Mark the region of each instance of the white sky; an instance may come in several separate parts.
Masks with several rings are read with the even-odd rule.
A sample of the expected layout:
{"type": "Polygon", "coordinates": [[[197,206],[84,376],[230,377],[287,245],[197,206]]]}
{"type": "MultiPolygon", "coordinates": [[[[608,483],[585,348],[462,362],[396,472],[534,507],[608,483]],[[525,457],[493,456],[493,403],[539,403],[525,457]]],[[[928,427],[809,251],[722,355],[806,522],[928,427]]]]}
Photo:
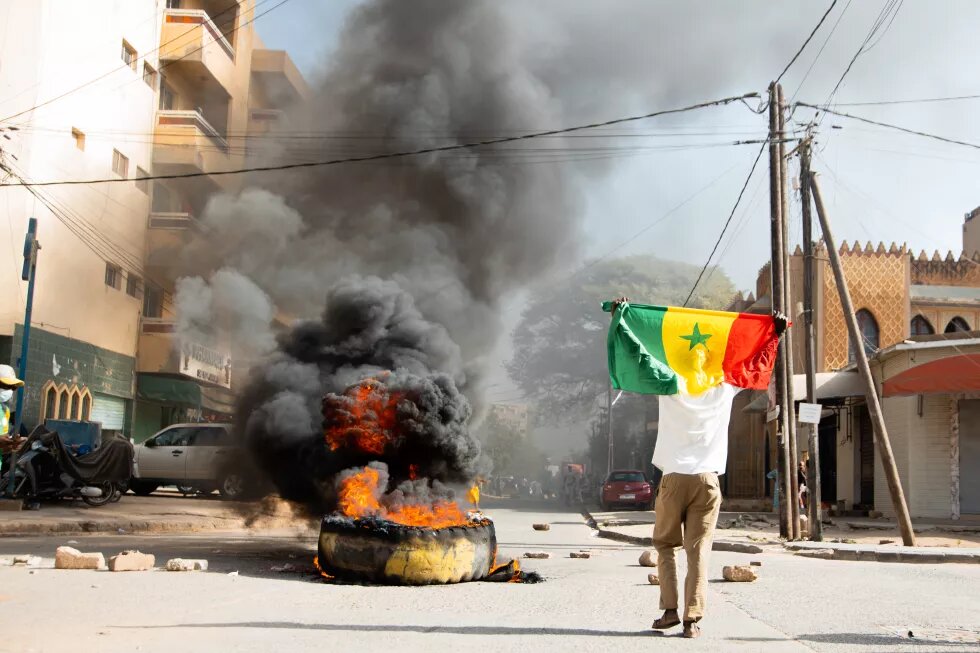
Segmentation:
{"type": "MultiPolygon", "coordinates": [[[[838,240],[907,243],[913,249],[960,251],[963,214],[980,204],[976,183],[980,154],[976,149],[945,144],[830,116],[823,122],[814,167],[822,176],[823,191],[838,240]]],[[[696,150],[651,152],[623,159],[588,188],[587,255],[603,255],[721,176],[690,203],[619,251],[623,254],[647,252],[667,258],[703,264],[731,208],[759,146],[749,145],[696,150]]],[[[976,29],[980,22],[980,2],[907,0],[881,40],[856,62],[836,98],[839,103],[980,94],[980,49],[976,45],[976,29]]],[[[736,5],[745,11],[733,28],[704,34],[699,30],[707,13],[728,3],[717,0],[671,8],[671,29],[689,34],[689,52],[677,52],[677,57],[724,57],[731,74],[722,84],[700,89],[694,79],[683,93],[691,103],[748,91],[763,92],[815,24],[830,2],[781,4],[782,15],[773,19],[771,3],[746,1],[736,5]],[[759,53],[773,47],[771,57],[759,53]]],[[[841,1],[815,39],[783,81],[788,94],[818,104],[825,101],[885,3],[871,0],[841,1]],[[801,81],[845,5],[845,13],[801,89],[801,81]]],[[[312,78],[333,47],[344,17],[357,0],[294,0],[256,23],[268,47],[287,49],[303,71],[312,78]]],[[[757,271],[768,258],[768,205],[767,158],[765,154],[716,260],[742,290],[754,290],[757,271]]],[[[980,99],[944,103],[841,107],[841,111],[980,144],[980,99]]],[[[767,117],[755,115],[740,105],[685,114],[667,125],[721,136],[669,138],[661,142],[754,138],[765,134],[767,117]]],[[[613,3],[619,12],[635,7],[638,20],[650,20],[662,6],[639,0],[619,0],[613,3]]],[[[672,66],[649,62],[651,81],[673,74],[672,66]]],[[[515,396],[500,369],[495,371],[499,398],[515,396]]],[[[794,244],[800,241],[799,204],[794,202],[791,223],[794,244]]],[[[595,120],[617,117],[623,110],[612,109],[595,120]]],[[[582,8],[589,0],[567,0],[568,6],[582,8]]],[[[812,114],[800,108],[796,118],[806,119],[812,114]]],[[[499,358],[507,355],[507,343],[501,344],[499,358]]],[[[647,124],[644,129],[656,129],[664,124],[647,124]]],[[[666,108],[652,105],[642,112],[666,108]]]]}

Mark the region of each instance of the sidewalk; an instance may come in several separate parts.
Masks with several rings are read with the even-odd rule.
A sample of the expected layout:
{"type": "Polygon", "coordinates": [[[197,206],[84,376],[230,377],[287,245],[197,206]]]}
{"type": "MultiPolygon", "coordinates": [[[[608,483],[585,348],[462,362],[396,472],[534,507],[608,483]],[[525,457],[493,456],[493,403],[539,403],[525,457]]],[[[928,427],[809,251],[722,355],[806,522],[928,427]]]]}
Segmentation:
{"type": "MultiPolygon", "coordinates": [[[[896,524],[885,519],[851,518],[834,518],[823,527],[824,542],[785,542],[779,538],[778,517],[771,513],[723,513],[719,515],[714,550],[733,550],[753,553],[767,550],[780,552],[799,551],[800,555],[837,560],[874,560],[884,562],[912,562],[929,563],[952,562],[980,563],[980,522],[970,519],[959,520],[933,520],[914,524],[918,547],[904,547],[896,524]]],[[[655,519],[653,511],[635,512],[593,513],[587,518],[599,537],[644,547],[652,547],[652,530],[655,519]]]]}
{"type": "Polygon", "coordinates": [[[213,530],[230,531],[250,527],[273,528],[305,528],[306,521],[294,515],[284,501],[268,500],[257,503],[244,503],[224,501],[217,497],[184,497],[175,492],[162,491],[148,497],[138,497],[127,493],[119,502],[100,507],[90,507],[80,501],[44,503],[39,511],[0,511],[0,536],[94,533],[119,533],[136,534],[186,532],[213,530]]]}

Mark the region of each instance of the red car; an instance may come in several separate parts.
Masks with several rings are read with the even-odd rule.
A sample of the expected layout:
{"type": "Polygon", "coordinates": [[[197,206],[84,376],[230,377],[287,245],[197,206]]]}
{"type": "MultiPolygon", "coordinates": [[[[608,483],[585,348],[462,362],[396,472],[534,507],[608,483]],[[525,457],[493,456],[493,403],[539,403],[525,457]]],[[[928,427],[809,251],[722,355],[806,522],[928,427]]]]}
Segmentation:
{"type": "Polygon", "coordinates": [[[642,471],[634,470],[615,470],[609,474],[602,486],[600,501],[601,508],[605,511],[609,510],[613,505],[638,507],[642,509],[649,509],[653,501],[653,487],[642,471]]]}

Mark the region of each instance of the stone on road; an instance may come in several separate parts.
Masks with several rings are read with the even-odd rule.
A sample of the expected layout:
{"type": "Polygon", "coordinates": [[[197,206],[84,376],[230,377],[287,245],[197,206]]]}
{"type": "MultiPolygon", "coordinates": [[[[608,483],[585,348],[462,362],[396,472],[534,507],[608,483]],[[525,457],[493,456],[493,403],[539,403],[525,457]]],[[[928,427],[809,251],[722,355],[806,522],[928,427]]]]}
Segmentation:
{"type": "Polygon", "coordinates": [[[72,547],[67,546],[57,547],[55,558],[55,569],[97,570],[105,567],[105,559],[102,553],[84,553],[72,547]]]}
{"type": "Polygon", "coordinates": [[[735,565],[737,566],[724,566],[722,572],[724,580],[731,582],[754,582],[758,577],[752,566],[735,565]]]}
{"type": "Polygon", "coordinates": [[[155,562],[155,556],[134,550],[124,551],[117,555],[110,557],[108,566],[110,571],[116,572],[129,571],[144,571],[153,569],[155,562]]]}
{"type": "Polygon", "coordinates": [[[168,571],[184,572],[189,571],[208,571],[208,561],[203,559],[191,559],[175,558],[167,561],[165,568],[168,571]]]}
{"type": "Polygon", "coordinates": [[[645,550],[640,556],[638,561],[640,566],[647,567],[657,567],[656,553],[649,550],[645,550]]]}

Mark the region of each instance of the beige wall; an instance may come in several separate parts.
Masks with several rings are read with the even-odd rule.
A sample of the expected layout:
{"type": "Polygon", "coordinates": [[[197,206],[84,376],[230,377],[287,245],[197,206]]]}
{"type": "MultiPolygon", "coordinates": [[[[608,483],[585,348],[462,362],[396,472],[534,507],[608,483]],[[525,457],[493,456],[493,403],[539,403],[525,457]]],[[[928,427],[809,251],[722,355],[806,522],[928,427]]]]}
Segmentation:
{"type": "MultiPolygon", "coordinates": [[[[32,181],[115,177],[111,169],[114,147],[129,158],[129,178],[135,177],[137,166],[149,172],[155,93],[142,80],[142,60],[132,72],[120,58],[123,38],[141,54],[156,48],[160,14],[156,0],[65,2],[41,0],[11,2],[8,20],[19,27],[9,30],[0,52],[0,97],[12,99],[0,105],[0,114],[7,116],[59,95],[110,70],[115,70],[104,79],[14,120],[14,124],[30,124],[3,147],[19,159],[11,162],[32,181]],[[77,149],[71,134],[72,127],[85,133],[85,151],[77,149]]],[[[130,356],[134,355],[141,301],[125,294],[125,279],[131,272],[141,276],[148,197],[132,181],[113,184],[38,188],[47,199],[70,212],[69,219],[104,251],[96,253],[26,190],[6,191],[0,210],[9,218],[10,230],[0,230],[3,252],[20,251],[27,219],[31,214],[39,219],[40,254],[33,320],[60,334],[130,356]],[[105,258],[126,270],[119,290],[105,284],[105,258]]],[[[0,266],[0,280],[11,297],[0,327],[1,333],[11,334],[13,323],[21,321],[23,288],[19,288],[19,253],[12,265],[0,266]]],[[[149,62],[157,69],[154,55],[149,62]]]]}
{"type": "Polygon", "coordinates": [[[980,212],[975,213],[971,212],[972,218],[970,216],[965,220],[963,228],[963,248],[964,252],[969,258],[975,254],[980,253],[980,212]]]}

